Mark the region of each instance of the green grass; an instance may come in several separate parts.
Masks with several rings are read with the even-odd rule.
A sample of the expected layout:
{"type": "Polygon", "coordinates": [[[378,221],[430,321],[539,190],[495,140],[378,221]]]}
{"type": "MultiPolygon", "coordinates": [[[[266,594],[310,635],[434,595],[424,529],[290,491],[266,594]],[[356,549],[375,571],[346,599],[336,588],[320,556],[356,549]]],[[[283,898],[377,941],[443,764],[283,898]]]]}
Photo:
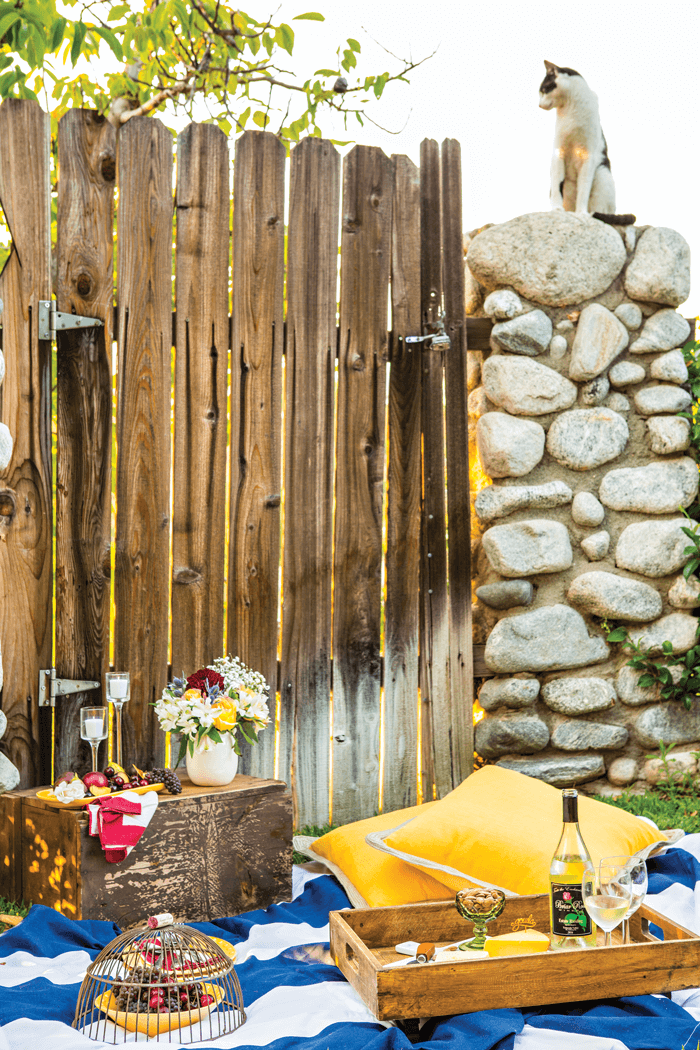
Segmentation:
{"type": "MultiPolygon", "coordinates": [[[[311,825],[306,825],[294,832],[294,835],[319,837],[341,825],[331,824],[327,824],[323,826],[311,825]]],[[[293,852],[293,863],[298,864],[307,862],[310,859],[295,850],[293,852]]]]}
{"type": "MultiPolygon", "coordinates": [[[[32,904],[19,903],[11,901],[1,896],[0,897],[0,914],[17,915],[25,917],[32,904]]],[[[12,928],[0,922],[0,933],[4,932],[7,928],[12,928]]]]}
{"type": "Polygon", "coordinates": [[[642,795],[635,795],[625,792],[618,798],[592,796],[598,800],[622,809],[634,815],[647,817],[654,821],[660,829],[680,828],[687,833],[700,833],[700,795],[696,789],[685,790],[672,785],[660,785],[656,788],[642,795]]]}

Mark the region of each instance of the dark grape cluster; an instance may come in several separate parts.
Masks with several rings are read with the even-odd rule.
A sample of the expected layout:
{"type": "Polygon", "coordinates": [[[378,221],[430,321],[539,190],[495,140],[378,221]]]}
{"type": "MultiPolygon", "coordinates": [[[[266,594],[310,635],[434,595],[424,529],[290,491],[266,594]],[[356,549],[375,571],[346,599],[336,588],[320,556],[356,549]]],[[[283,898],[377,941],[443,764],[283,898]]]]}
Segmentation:
{"type": "Polygon", "coordinates": [[[150,771],[140,771],[133,766],[134,771],[130,774],[123,770],[112,766],[107,766],[104,772],[108,780],[111,793],[119,792],[140,787],[147,787],[153,784],[163,783],[170,794],[176,795],[182,791],[182,785],[176,773],[169,769],[157,769],[150,771]]]}
{"type": "Polygon", "coordinates": [[[128,982],[116,982],[112,989],[117,1009],[124,1012],[163,1013],[185,1011],[207,1006],[215,1001],[212,996],[204,992],[199,984],[176,984],[170,980],[167,972],[162,972],[159,967],[144,967],[136,967],[132,972],[128,982]]]}
{"type": "Polygon", "coordinates": [[[152,775],[155,779],[151,782],[156,783],[163,783],[166,789],[171,795],[176,795],[182,792],[182,785],[175,771],[171,769],[157,769],[152,771],[152,775]]]}

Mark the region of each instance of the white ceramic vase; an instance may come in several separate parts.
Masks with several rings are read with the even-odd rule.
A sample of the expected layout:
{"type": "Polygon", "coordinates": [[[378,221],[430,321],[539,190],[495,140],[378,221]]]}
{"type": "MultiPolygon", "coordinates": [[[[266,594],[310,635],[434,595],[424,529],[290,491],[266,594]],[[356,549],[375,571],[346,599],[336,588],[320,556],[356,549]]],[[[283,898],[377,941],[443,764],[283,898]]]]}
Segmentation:
{"type": "Polygon", "coordinates": [[[198,786],[221,786],[228,785],[233,779],[236,773],[238,764],[238,756],[234,749],[232,736],[227,733],[223,735],[221,743],[217,743],[206,737],[202,741],[199,746],[195,746],[194,754],[190,756],[189,747],[186,753],[186,764],[187,774],[191,782],[198,786]]]}

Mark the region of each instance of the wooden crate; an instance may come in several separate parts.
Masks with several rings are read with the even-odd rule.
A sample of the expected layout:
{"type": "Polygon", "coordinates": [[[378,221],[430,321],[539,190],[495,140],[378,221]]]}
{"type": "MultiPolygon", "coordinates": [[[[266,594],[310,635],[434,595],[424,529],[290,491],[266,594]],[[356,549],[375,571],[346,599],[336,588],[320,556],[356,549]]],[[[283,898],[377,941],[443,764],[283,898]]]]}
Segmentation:
{"type": "MultiPolygon", "coordinates": [[[[602,948],[603,933],[599,931],[598,948],[506,957],[459,963],[434,963],[383,971],[382,967],[401,958],[393,945],[408,940],[447,944],[471,935],[471,925],[462,920],[451,901],[419,905],[336,912],[330,915],[331,952],[336,964],[379,1020],[425,1017],[472,1012],[485,1009],[523,1007],[544,1004],[663,992],[697,986],[700,961],[700,938],[644,905],[631,918],[632,945],[621,945],[619,931],[615,931],[613,947],[602,948]],[[648,931],[651,922],[663,930],[665,940],[659,940],[648,931]]],[[[509,933],[518,919],[534,919],[536,930],[549,932],[548,895],[510,898],[501,917],[489,924],[489,934],[509,933]]]]}
{"type": "Polygon", "coordinates": [[[88,819],[84,810],[57,810],[36,798],[36,788],[0,795],[0,896],[49,906],[74,919],[106,919],[125,927],[156,912],[171,911],[178,920],[201,921],[252,910],[291,896],[292,824],[291,798],[283,782],[238,775],[230,786],[214,788],[195,787],[185,777],[182,794],[175,797],[161,791],[158,808],[137,846],[121,864],[107,864],[98,839],[88,835],[88,819]]]}

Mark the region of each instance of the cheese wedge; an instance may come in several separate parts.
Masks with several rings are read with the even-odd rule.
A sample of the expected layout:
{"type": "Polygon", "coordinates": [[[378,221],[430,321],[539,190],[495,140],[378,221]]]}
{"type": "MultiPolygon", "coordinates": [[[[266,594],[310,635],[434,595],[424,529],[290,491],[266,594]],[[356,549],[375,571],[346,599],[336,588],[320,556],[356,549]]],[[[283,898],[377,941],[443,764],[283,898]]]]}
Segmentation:
{"type": "Polygon", "coordinates": [[[550,940],[548,936],[535,930],[526,930],[528,931],[517,932],[486,938],[484,947],[490,957],[535,953],[546,951],[550,945],[550,940]]]}

